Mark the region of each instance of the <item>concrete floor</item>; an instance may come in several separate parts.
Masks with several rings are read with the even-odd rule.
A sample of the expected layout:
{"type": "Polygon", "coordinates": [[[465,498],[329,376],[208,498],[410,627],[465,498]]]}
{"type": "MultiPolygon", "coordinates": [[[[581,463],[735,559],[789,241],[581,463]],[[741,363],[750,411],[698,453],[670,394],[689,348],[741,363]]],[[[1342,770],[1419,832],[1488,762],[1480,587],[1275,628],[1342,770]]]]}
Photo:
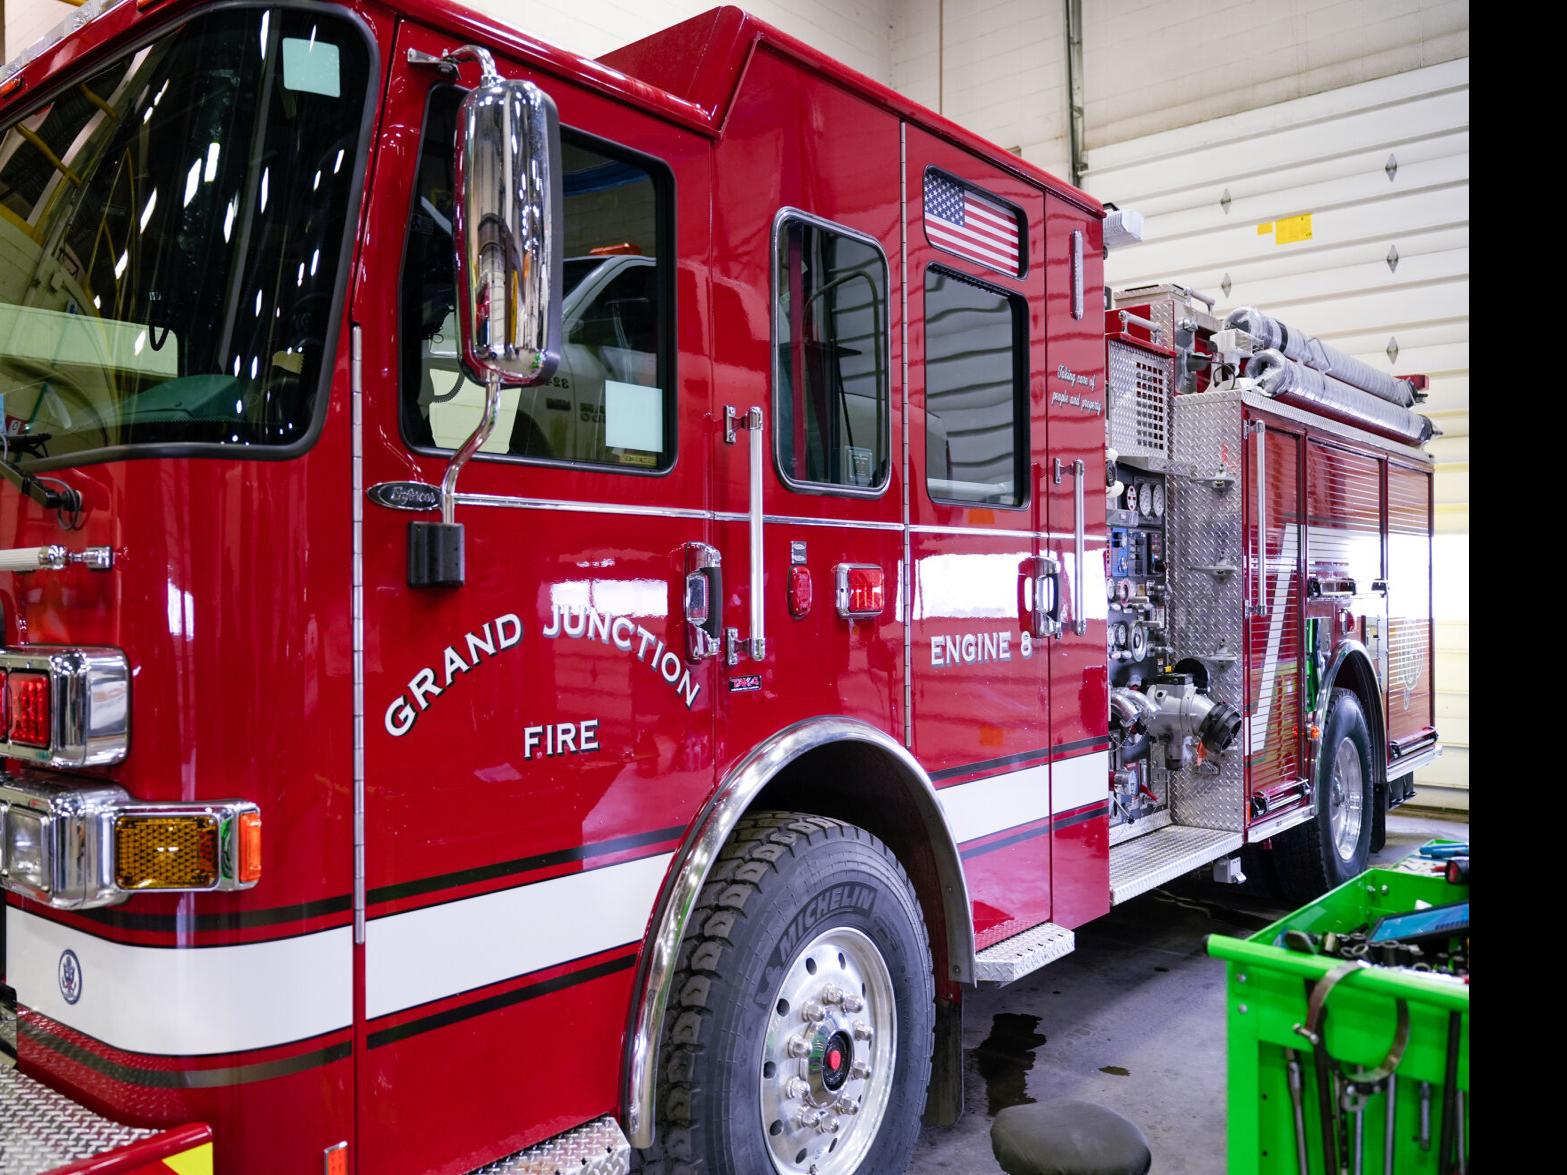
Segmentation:
{"type": "MultiPolygon", "coordinates": [[[[1185,879],[1136,898],[1076,932],[1076,952],[1012,985],[969,993],[965,1008],[965,1116],[954,1128],[925,1128],[909,1168],[914,1175],[999,1173],[989,1142],[991,1117],[1007,1105],[1052,1099],[1080,1099],[1106,1105],[1136,1122],[1148,1138],[1158,1175],[1206,1175],[1224,1170],[1226,1111],[1223,964],[1206,956],[1202,939],[1211,932],[1244,937],[1270,924],[1292,908],[1254,881],[1238,888],[1185,879]]],[[[1424,813],[1390,816],[1386,847],[1373,858],[1379,863],[1397,860],[1434,835],[1468,837],[1468,824],[1424,813]]]]}

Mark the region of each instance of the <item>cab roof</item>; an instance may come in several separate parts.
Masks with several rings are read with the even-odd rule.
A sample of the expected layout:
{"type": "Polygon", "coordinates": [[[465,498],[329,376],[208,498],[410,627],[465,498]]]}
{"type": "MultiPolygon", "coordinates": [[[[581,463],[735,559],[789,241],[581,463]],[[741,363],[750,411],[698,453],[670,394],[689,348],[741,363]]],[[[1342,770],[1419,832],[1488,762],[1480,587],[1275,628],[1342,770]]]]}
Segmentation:
{"type": "MultiPolygon", "coordinates": [[[[449,0],[335,0],[349,9],[366,10],[377,7],[527,62],[545,72],[583,84],[713,138],[720,138],[751,58],[764,47],[805,67],[811,73],[849,90],[875,104],[1098,216],[1104,207],[1094,197],[735,6],[717,7],[592,60],[560,49],[503,22],[449,0]]],[[[0,106],[8,107],[43,85],[45,77],[79,59],[96,56],[139,27],[197,7],[200,0],[151,0],[92,0],[0,75],[7,90],[0,94],[0,106]]]]}

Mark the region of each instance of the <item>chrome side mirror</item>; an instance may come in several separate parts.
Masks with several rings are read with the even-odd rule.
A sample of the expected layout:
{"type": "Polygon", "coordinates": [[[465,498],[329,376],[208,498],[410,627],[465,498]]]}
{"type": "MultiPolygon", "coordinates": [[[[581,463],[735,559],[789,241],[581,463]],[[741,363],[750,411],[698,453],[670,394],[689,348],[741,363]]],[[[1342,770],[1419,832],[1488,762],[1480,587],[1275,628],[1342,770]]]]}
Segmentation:
{"type": "Polygon", "coordinates": [[[455,230],[458,314],[463,365],[476,381],[524,387],[547,380],[556,370],[561,352],[562,252],[562,188],[558,118],[554,102],[532,82],[503,80],[487,62],[484,79],[464,98],[459,115],[455,180],[455,230]]]}
{"type": "Polygon", "coordinates": [[[562,348],[563,201],[558,116],[552,99],[531,82],[502,79],[489,51],[471,45],[446,56],[445,63],[474,59],[483,71],[480,82],[463,100],[457,122],[454,235],[460,360],[468,375],[485,386],[484,410],[479,423],[448,464],[440,491],[441,522],[410,522],[408,578],[411,587],[460,586],[465,580],[463,527],[454,520],[457,474],[490,437],[498,416],[501,387],[536,385],[556,371],[562,348]]]}

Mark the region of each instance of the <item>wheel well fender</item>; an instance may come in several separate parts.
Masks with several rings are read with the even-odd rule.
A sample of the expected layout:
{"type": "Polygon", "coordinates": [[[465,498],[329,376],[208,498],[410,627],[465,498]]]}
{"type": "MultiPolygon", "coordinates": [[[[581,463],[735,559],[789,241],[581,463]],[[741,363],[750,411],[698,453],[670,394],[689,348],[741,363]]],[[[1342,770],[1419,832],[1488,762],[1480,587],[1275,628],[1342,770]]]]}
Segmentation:
{"type": "Polygon", "coordinates": [[[973,982],[974,944],[971,910],[960,857],[929,776],[900,742],[870,724],[843,716],[808,719],[777,732],[735,765],[698,814],[676,852],[652,912],[632,992],[622,1091],[622,1121],[632,1147],[646,1147],[653,1142],[657,1059],[670,990],[690,912],[720,850],[743,814],[761,806],[804,810],[861,825],[887,843],[911,875],[930,929],[937,981],[973,982]]]}

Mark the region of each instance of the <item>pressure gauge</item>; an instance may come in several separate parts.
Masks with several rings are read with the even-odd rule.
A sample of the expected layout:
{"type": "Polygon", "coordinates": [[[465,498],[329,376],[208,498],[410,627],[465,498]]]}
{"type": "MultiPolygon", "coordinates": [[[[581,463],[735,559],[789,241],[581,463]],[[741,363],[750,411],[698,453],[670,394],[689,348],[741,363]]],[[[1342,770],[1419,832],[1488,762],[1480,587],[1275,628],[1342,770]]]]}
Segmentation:
{"type": "Polygon", "coordinates": [[[1128,637],[1128,625],[1124,623],[1117,623],[1114,627],[1114,642],[1117,647],[1125,647],[1128,637]]]}
{"type": "Polygon", "coordinates": [[[1166,509],[1165,489],[1162,483],[1155,483],[1153,487],[1152,502],[1153,514],[1157,517],[1163,517],[1166,509]]]}
{"type": "Polygon", "coordinates": [[[1138,496],[1139,512],[1144,516],[1151,516],[1153,512],[1153,488],[1151,483],[1143,482],[1140,487],[1138,496]]]}
{"type": "Polygon", "coordinates": [[[1106,581],[1107,600],[1112,603],[1116,601],[1117,597],[1117,585],[1114,580],[1108,579],[1106,581]]]}
{"type": "Polygon", "coordinates": [[[1140,661],[1146,657],[1148,640],[1146,628],[1141,624],[1136,624],[1131,627],[1129,647],[1134,659],[1140,661]]]}
{"type": "Polygon", "coordinates": [[[1128,484],[1126,488],[1123,508],[1129,511],[1136,512],[1138,505],[1138,484],[1134,482],[1128,484]]]}
{"type": "Polygon", "coordinates": [[[1118,601],[1124,605],[1130,599],[1132,592],[1132,585],[1130,580],[1123,579],[1119,581],[1116,586],[1116,593],[1118,601]]]}

